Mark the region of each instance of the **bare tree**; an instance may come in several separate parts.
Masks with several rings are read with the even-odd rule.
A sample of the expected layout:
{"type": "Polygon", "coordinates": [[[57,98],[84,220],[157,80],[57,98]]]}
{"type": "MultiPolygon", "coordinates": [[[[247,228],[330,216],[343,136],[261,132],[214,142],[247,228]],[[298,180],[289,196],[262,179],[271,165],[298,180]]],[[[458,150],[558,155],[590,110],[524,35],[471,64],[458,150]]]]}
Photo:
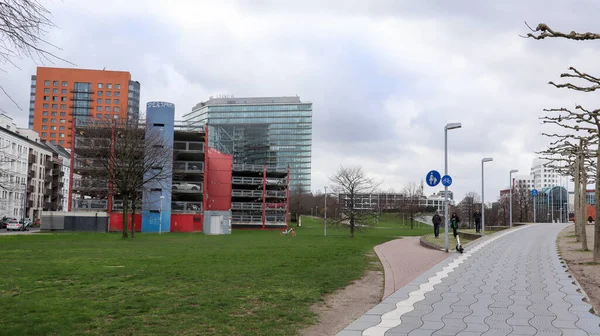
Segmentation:
{"type": "Polygon", "coordinates": [[[365,225],[370,225],[370,220],[364,220],[373,215],[373,209],[357,209],[356,202],[359,196],[363,194],[371,194],[376,190],[380,183],[376,182],[365,174],[361,167],[355,166],[347,168],[341,166],[338,170],[330,179],[332,190],[340,195],[340,201],[342,216],[341,220],[349,225],[350,231],[350,237],[354,238],[354,233],[358,224],[365,225]]]}
{"type": "MultiPolygon", "coordinates": [[[[548,122],[558,125],[566,129],[587,132],[591,135],[599,136],[600,132],[600,109],[589,110],[577,104],[574,111],[564,108],[552,109],[547,111],[559,112],[559,117],[548,118],[548,122]],[[580,124],[584,124],[583,128],[580,124]]],[[[574,67],[568,67],[570,72],[561,74],[561,78],[567,78],[572,79],[585,84],[576,84],[569,82],[557,84],[553,82],[548,83],[558,88],[566,88],[581,92],[593,92],[600,89],[600,78],[588,74],[579,70],[574,67]]],[[[563,33],[550,28],[547,24],[541,23],[534,29],[528,26],[531,31],[526,37],[541,40],[548,38],[560,38],[579,41],[588,40],[596,40],[600,39],[600,34],[590,32],[580,33],[573,31],[569,33],[563,33]]],[[[595,196],[596,200],[595,209],[594,245],[593,250],[593,261],[600,264],[600,201],[600,169],[596,169],[595,184],[595,196]]],[[[596,162],[600,162],[600,142],[596,147],[596,162]]]]}
{"type": "MultiPolygon", "coordinates": [[[[126,120],[109,122],[103,121],[95,121],[86,127],[78,127],[75,159],[79,166],[86,165],[85,169],[80,170],[85,179],[99,181],[104,187],[108,183],[108,196],[118,195],[122,198],[123,206],[123,238],[128,238],[128,215],[131,204],[139,200],[142,191],[148,189],[151,184],[160,183],[171,177],[172,167],[172,144],[165,143],[159,131],[151,128],[138,127],[136,122],[126,120]]],[[[134,231],[133,222],[130,230],[134,231]]]]}
{"type": "Polygon", "coordinates": [[[517,210],[516,214],[520,222],[528,222],[533,216],[533,198],[531,195],[531,190],[527,188],[521,187],[516,187],[513,196],[513,208],[517,210]]]}
{"type": "Polygon", "coordinates": [[[457,206],[459,209],[463,218],[464,223],[464,217],[468,217],[468,223],[469,227],[472,227],[473,221],[473,216],[475,211],[480,207],[481,203],[481,199],[479,194],[475,192],[468,192],[463,199],[457,206]]]}
{"type": "MultiPolygon", "coordinates": [[[[24,58],[29,58],[40,63],[51,62],[58,60],[71,63],[53,53],[51,49],[61,50],[60,48],[47,41],[44,37],[50,30],[56,27],[52,21],[50,11],[44,6],[40,0],[0,0],[0,62],[4,65],[9,64],[20,69],[13,60],[24,58]]],[[[21,109],[14,99],[4,89],[0,84],[0,89],[12,102],[16,106],[21,109]]],[[[6,71],[4,68],[0,67],[0,70],[6,71]]]]}
{"type": "Polygon", "coordinates": [[[420,186],[413,182],[411,182],[404,187],[403,192],[403,198],[399,202],[398,206],[399,213],[410,219],[411,229],[414,229],[414,219],[424,212],[425,212],[425,207],[421,205],[421,200],[423,196],[422,190],[420,186]]]}

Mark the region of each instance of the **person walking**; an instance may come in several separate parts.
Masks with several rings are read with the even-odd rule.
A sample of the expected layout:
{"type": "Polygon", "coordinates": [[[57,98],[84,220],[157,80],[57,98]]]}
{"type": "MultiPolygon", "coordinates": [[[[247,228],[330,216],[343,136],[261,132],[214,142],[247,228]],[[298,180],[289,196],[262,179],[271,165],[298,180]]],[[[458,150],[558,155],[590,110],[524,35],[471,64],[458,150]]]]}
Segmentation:
{"type": "Polygon", "coordinates": [[[457,235],[458,224],[460,223],[460,219],[456,213],[457,212],[453,212],[453,213],[450,220],[451,227],[453,230],[453,234],[455,238],[457,235]]]}
{"type": "Polygon", "coordinates": [[[480,233],[481,229],[481,224],[482,214],[478,211],[480,210],[476,210],[474,214],[474,220],[476,228],[476,233],[480,233]]]}
{"type": "Polygon", "coordinates": [[[435,238],[438,238],[439,236],[439,230],[442,219],[439,215],[437,210],[432,218],[432,222],[434,227],[434,232],[435,238]]]}

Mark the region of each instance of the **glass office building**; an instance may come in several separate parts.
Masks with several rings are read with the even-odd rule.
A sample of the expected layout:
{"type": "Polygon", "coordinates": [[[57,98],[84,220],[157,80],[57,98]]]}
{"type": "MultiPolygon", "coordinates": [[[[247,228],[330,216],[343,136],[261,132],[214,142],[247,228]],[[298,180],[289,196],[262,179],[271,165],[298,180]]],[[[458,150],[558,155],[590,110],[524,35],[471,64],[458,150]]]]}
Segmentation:
{"type": "Polygon", "coordinates": [[[265,165],[269,168],[275,168],[290,167],[290,186],[292,190],[309,192],[311,185],[312,108],[312,103],[302,102],[299,97],[267,97],[235,98],[231,97],[217,98],[211,98],[207,101],[197,104],[192,111],[184,116],[184,120],[190,127],[207,125],[209,146],[227,154],[233,154],[234,171],[237,164],[265,165]]]}

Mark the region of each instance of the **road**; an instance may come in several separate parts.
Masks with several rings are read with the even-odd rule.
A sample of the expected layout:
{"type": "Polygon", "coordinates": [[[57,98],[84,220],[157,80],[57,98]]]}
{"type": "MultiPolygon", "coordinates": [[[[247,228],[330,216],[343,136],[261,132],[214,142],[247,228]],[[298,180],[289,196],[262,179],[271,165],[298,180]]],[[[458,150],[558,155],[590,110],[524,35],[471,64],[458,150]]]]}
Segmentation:
{"type": "Polygon", "coordinates": [[[30,234],[35,233],[40,231],[40,229],[38,228],[30,228],[29,231],[8,231],[4,229],[0,229],[0,235],[15,235],[30,234]]]}
{"type": "Polygon", "coordinates": [[[342,336],[361,335],[368,336],[469,335],[563,335],[567,336],[590,335],[600,335],[600,318],[590,313],[591,306],[583,301],[584,295],[579,292],[580,288],[571,277],[558,255],[555,238],[567,224],[539,224],[525,226],[501,232],[481,239],[467,248],[464,254],[453,254],[437,265],[394,293],[338,334],[342,336]]]}

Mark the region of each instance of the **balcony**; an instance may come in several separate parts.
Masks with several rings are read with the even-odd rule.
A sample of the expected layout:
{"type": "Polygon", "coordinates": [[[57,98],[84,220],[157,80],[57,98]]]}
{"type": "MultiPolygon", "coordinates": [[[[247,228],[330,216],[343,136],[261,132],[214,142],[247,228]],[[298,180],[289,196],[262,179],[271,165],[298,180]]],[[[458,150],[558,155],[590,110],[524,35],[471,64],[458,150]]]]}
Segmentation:
{"type": "Polygon", "coordinates": [[[182,211],[197,212],[201,212],[202,210],[202,202],[172,202],[171,205],[171,210],[174,211],[182,211]]]}
{"type": "Polygon", "coordinates": [[[108,201],[106,200],[75,200],[73,203],[73,208],[74,210],[85,211],[106,211],[107,209],[108,201]]]}
{"type": "Polygon", "coordinates": [[[174,162],[173,167],[173,172],[176,173],[203,173],[204,171],[204,162],[174,162]]]}
{"type": "Polygon", "coordinates": [[[174,181],[172,185],[172,192],[175,193],[201,193],[203,190],[203,184],[198,182],[194,183],[179,181],[174,181]]]}
{"type": "Polygon", "coordinates": [[[204,152],[204,143],[202,142],[194,142],[178,141],[174,141],[173,146],[174,151],[177,152],[195,152],[200,153],[204,152]]]}
{"type": "Polygon", "coordinates": [[[287,192],[285,191],[278,191],[272,190],[268,190],[266,191],[266,195],[267,197],[280,198],[286,198],[287,196],[287,192]]]}
{"type": "Polygon", "coordinates": [[[33,154],[29,154],[28,160],[29,162],[29,164],[35,163],[36,161],[36,156],[33,154]]]}
{"type": "Polygon", "coordinates": [[[263,192],[260,190],[232,190],[232,196],[235,197],[261,197],[263,196],[263,192]]]}
{"type": "Polygon", "coordinates": [[[28,176],[29,180],[30,179],[36,178],[36,171],[34,170],[30,170],[28,176]]]}
{"type": "Polygon", "coordinates": [[[90,97],[72,97],[68,100],[73,101],[87,101],[91,102],[94,100],[90,97]]]}
{"type": "MultiPolygon", "coordinates": [[[[260,172],[264,171],[264,165],[242,164],[233,164],[233,171],[245,171],[260,172]]],[[[267,171],[270,172],[288,173],[288,168],[286,167],[278,167],[267,165],[267,171]]]]}
{"type": "Polygon", "coordinates": [[[262,203],[242,202],[232,202],[231,205],[231,209],[234,210],[262,210],[262,203]]]}

